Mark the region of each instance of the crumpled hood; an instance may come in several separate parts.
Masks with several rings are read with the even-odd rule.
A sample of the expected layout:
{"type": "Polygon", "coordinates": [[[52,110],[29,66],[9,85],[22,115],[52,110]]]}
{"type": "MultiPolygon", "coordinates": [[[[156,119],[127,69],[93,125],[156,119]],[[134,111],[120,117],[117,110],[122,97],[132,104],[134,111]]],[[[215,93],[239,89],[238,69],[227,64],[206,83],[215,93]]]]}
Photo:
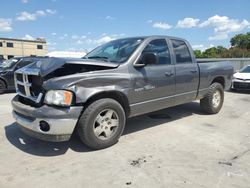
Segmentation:
{"type": "Polygon", "coordinates": [[[90,59],[72,58],[57,58],[50,57],[46,58],[42,58],[29,65],[22,68],[16,71],[17,73],[20,72],[25,72],[28,74],[35,75],[39,75],[43,77],[58,69],[64,65],[67,64],[87,65],[90,65],[102,67],[106,67],[115,68],[119,66],[119,64],[108,62],[90,59]]]}

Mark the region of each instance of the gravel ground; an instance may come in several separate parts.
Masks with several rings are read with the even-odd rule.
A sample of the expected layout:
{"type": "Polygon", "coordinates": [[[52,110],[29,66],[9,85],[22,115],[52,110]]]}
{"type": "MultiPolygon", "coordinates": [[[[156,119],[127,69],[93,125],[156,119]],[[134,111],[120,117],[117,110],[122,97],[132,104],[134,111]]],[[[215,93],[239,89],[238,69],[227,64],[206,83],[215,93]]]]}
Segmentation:
{"type": "Polygon", "coordinates": [[[0,95],[0,118],[1,122],[0,137],[0,187],[37,187],[75,187],[158,187],[188,187],[192,188],[199,187],[215,188],[220,187],[237,187],[246,188],[250,186],[250,94],[226,92],[224,105],[220,113],[216,115],[207,115],[202,113],[197,102],[194,102],[163,110],[155,113],[134,118],[127,121],[125,131],[118,144],[105,150],[91,151],[81,144],[76,135],[69,142],[55,143],[45,142],[28,137],[21,132],[12,117],[10,101],[14,94],[6,94],[0,95]]]}

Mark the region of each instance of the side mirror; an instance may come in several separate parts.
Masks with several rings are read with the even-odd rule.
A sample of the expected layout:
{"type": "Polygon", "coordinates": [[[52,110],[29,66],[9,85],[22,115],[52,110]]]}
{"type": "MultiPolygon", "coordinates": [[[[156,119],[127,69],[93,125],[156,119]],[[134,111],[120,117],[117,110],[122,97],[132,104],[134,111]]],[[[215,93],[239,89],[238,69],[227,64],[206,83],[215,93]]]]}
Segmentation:
{"type": "Polygon", "coordinates": [[[157,64],[158,60],[158,55],[156,53],[146,52],[148,53],[143,53],[141,56],[140,61],[141,62],[136,64],[137,67],[141,67],[149,64],[157,64]]]}

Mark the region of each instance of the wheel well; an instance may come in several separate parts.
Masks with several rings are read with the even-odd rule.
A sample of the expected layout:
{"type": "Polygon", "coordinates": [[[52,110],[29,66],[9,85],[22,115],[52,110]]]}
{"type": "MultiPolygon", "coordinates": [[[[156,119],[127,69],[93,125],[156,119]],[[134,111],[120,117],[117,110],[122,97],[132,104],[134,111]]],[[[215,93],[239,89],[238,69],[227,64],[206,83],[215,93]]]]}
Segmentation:
{"type": "Polygon", "coordinates": [[[128,117],[130,113],[130,108],[129,103],[127,97],[123,93],[116,91],[107,91],[109,92],[104,92],[98,93],[92,96],[86,101],[85,106],[87,106],[95,101],[100,99],[107,98],[113,99],[120,103],[124,110],[126,115],[126,117],[128,117]]]}
{"type": "Polygon", "coordinates": [[[214,78],[211,84],[216,83],[214,82],[219,83],[223,86],[224,89],[225,87],[225,79],[221,76],[219,77],[214,78]]]}
{"type": "Polygon", "coordinates": [[[0,81],[3,81],[4,82],[6,89],[8,87],[7,83],[4,79],[0,78],[0,81]]]}

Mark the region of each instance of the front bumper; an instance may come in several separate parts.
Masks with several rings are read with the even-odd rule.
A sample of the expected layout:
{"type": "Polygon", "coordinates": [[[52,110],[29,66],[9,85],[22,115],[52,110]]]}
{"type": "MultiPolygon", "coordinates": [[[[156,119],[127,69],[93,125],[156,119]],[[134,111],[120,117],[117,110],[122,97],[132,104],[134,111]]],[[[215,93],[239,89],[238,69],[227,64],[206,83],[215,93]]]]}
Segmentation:
{"type": "Polygon", "coordinates": [[[69,140],[73,132],[79,117],[83,108],[81,106],[65,108],[55,107],[44,105],[41,107],[37,108],[26,105],[18,101],[18,95],[12,99],[13,116],[23,132],[33,137],[43,140],[56,142],[69,140]],[[40,122],[47,122],[49,126],[49,130],[43,131],[40,126],[40,122]]]}
{"type": "Polygon", "coordinates": [[[246,90],[250,90],[250,81],[249,80],[243,81],[245,80],[233,79],[232,82],[231,88],[233,89],[246,90]]]}

